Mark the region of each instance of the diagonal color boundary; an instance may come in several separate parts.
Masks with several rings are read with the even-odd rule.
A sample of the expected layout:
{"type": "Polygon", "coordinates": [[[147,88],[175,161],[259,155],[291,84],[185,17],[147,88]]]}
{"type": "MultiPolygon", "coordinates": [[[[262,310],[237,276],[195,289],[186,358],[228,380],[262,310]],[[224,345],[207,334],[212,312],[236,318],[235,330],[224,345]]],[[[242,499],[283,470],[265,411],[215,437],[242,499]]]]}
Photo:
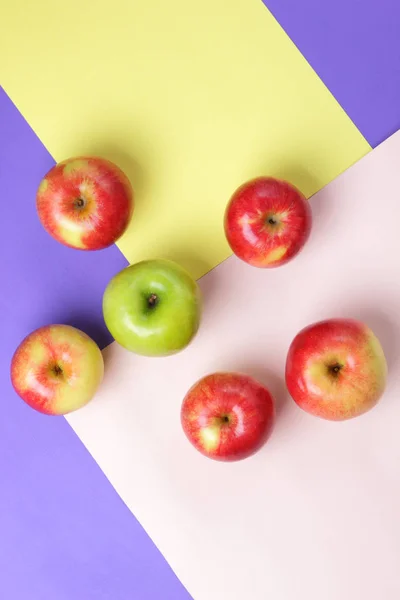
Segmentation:
{"type": "Polygon", "coordinates": [[[3,229],[0,243],[2,292],[0,298],[2,338],[0,361],[0,392],[2,415],[0,422],[0,462],[1,482],[0,505],[0,599],[12,600],[190,600],[189,596],[149,537],[124,504],[64,418],[44,417],[31,410],[16,397],[9,381],[9,361],[17,343],[31,329],[49,322],[67,322],[85,329],[103,346],[109,342],[101,314],[101,300],[103,289],[111,275],[127,264],[116,246],[100,253],[73,252],[54,242],[42,229],[35,214],[34,199],[36,188],[42,176],[55,162],[5,94],[0,90],[0,188],[3,229]]]}
{"type": "Polygon", "coordinates": [[[305,57],[368,141],[374,147],[400,128],[400,43],[399,39],[400,21],[400,3],[395,0],[263,0],[305,57]]]}
{"type": "Polygon", "coordinates": [[[69,0],[67,11],[60,6],[49,12],[47,0],[28,3],[14,0],[0,24],[0,39],[4,50],[0,55],[1,82],[19,109],[55,159],[59,161],[77,152],[101,155],[116,161],[130,176],[136,193],[135,217],[117,245],[130,262],[160,256],[177,260],[198,277],[230,255],[221,224],[226,203],[235,188],[247,179],[265,172],[292,180],[307,196],[316,192],[371,149],[368,143],[275,19],[259,0],[204,0],[195,3],[184,0],[115,0],[111,12],[107,0],[98,0],[94,11],[90,0],[69,0]]]}

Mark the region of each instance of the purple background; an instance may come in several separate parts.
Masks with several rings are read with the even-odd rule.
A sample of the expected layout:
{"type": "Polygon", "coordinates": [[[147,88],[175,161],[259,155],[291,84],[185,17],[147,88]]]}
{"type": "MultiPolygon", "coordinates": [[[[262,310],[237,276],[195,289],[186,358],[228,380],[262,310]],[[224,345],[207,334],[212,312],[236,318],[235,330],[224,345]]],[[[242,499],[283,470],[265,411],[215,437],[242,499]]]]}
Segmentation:
{"type": "Polygon", "coordinates": [[[262,0],[273,14],[369,142],[374,147],[400,128],[400,0],[262,0]]]}
{"type": "Polygon", "coordinates": [[[46,234],[39,223],[35,210],[35,193],[41,178],[54,163],[51,157],[0,87],[0,191],[2,215],[0,308],[1,312],[0,381],[1,416],[0,425],[0,599],[8,600],[189,600],[189,596],[148,536],[124,504],[63,417],[45,417],[27,407],[13,392],[9,379],[9,363],[17,344],[32,329],[50,322],[70,323],[86,331],[102,346],[110,341],[102,319],[101,304],[103,291],[110,277],[127,264],[116,246],[102,252],[86,253],[63,247],[46,234]]]}

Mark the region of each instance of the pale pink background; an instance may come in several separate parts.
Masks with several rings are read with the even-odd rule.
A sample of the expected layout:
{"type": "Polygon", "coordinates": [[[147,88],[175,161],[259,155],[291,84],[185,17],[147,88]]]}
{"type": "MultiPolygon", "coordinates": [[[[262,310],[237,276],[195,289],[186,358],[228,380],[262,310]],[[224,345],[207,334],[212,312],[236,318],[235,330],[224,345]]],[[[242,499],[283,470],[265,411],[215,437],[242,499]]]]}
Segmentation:
{"type": "Polygon", "coordinates": [[[248,267],[232,256],[200,281],[205,297],[205,313],[200,333],[190,348],[173,358],[147,359],[130,354],[114,343],[105,351],[106,379],[100,394],[88,407],[70,416],[68,420],[122,497],[166,557],[195,600],[399,600],[400,596],[400,434],[400,389],[399,366],[400,330],[400,197],[398,185],[400,134],[396,135],[311,199],[315,223],[311,240],[301,255],[286,267],[268,271],[248,267]],[[290,342],[300,328],[318,319],[335,316],[355,317],[368,323],[380,338],[388,358],[390,374],[388,389],[381,403],[367,415],[346,423],[329,423],[304,414],[287,396],[283,381],[285,356],[290,342]],[[221,369],[246,371],[268,385],[278,401],[278,424],[269,442],[256,456],[237,464],[211,462],[192,449],[181,431],[179,417],[181,400],[189,387],[204,374],[221,369]]]}

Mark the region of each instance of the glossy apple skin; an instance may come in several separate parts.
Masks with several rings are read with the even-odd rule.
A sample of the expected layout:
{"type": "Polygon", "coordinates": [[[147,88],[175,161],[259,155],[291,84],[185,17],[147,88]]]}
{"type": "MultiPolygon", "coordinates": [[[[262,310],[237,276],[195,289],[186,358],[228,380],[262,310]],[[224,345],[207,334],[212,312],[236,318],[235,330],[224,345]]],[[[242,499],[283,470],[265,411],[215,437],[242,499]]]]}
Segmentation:
{"type": "Polygon", "coordinates": [[[204,455],[210,458],[221,461],[235,461],[244,459],[255,453],[267,440],[273,428],[275,417],[274,399],[268,390],[252,378],[246,375],[238,373],[221,372],[208,375],[197,382],[189,391],[183,401],[181,409],[181,423],[186,436],[196,449],[204,455]]]}
{"type": "Polygon", "coordinates": [[[312,223],[312,216],[309,202],[301,192],[288,182],[269,177],[259,177],[244,184],[234,193],[226,209],[224,223],[226,238],[234,254],[247,263],[255,267],[266,268],[276,267],[285,264],[299,253],[309,237],[312,223]]]}
{"type": "Polygon", "coordinates": [[[201,316],[201,295],[197,283],[182,267],[173,261],[158,259],[139,262],[124,269],[111,280],[105,291],[103,299],[103,313],[105,322],[111,334],[120,345],[135,353],[148,356],[164,356],[176,353],[188,345],[198,330],[201,316]],[[154,304],[150,305],[148,300],[155,298],[154,304]]]}
{"type": "Polygon", "coordinates": [[[289,349],[286,364],[286,382],[290,395],[301,408],[314,415],[329,420],[340,421],[359,416],[374,407],[384,392],[387,375],[387,364],[381,344],[372,331],[363,323],[350,319],[330,319],[313,324],[303,329],[294,339],[289,349]]]}
{"type": "Polygon", "coordinates": [[[81,250],[101,250],[113,244],[125,231],[130,221],[133,209],[133,190],[127,177],[114,163],[99,157],[78,157],[66,160],[54,166],[42,180],[37,191],[36,204],[39,218],[43,226],[50,235],[64,245],[81,250]]]}
{"type": "Polygon", "coordinates": [[[93,340],[83,332],[73,327],[65,325],[50,325],[38,329],[31,333],[20,343],[13,356],[11,364],[11,381],[16,392],[29,406],[42,413],[50,415],[63,415],[76,410],[87,404],[93,397],[103,378],[104,366],[102,354],[99,348],[93,340]]]}

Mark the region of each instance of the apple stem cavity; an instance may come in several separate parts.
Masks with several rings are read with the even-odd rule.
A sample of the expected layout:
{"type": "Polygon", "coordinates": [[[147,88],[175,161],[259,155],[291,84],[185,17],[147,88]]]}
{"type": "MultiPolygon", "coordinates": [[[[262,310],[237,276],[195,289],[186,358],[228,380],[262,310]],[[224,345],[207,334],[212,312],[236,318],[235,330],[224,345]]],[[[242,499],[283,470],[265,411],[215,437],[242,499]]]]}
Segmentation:
{"type": "Polygon", "coordinates": [[[84,198],[80,197],[78,197],[75,201],[75,207],[78,209],[82,209],[86,206],[86,202],[84,198]]]}
{"type": "Polygon", "coordinates": [[[157,295],[155,294],[151,294],[147,299],[148,306],[151,310],[152,309],[157,305],[159,300],[157,295]]]}
{"type": "Polygon", "coordinates": [[[332,375],[336,377],[338,375],[342,368],[342,365],[338,364],[339,363],[335,363],[333,364],[328,366],[328,369],[331,374],[332,375]]]}
{"type": "Polygon", "coordinates": [[[55,364],[51,369],[52,373],[56,376],[54,377],[61,378],[63,375],[63,370],[61,366],[57,364],[55,364]]]}

